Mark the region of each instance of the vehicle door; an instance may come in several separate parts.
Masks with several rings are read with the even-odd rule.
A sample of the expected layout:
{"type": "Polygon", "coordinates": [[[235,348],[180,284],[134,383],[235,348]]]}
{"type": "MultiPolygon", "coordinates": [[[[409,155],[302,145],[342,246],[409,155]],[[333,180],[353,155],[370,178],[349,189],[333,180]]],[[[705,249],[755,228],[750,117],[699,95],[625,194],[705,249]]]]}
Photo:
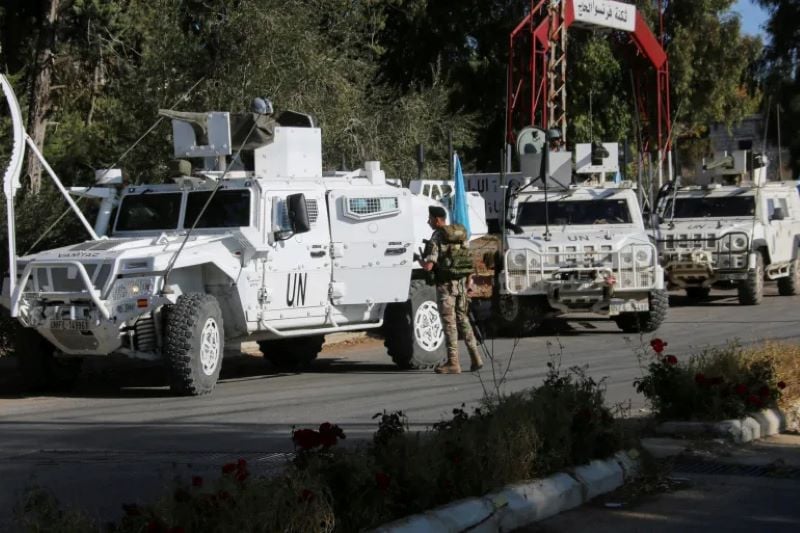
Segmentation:
{"type": "Polygon", "coordinates": [[[333,261],[331,298],[334,305],[363,304],[404,301],[408,298],[409,284],[413,262],[414,227],[410,192],[405,189],[390,187],[367,187],[331,190],[328,194],[333,261]]]}
{"type": "Polygon", "coordinates": [[[330,240],[327,222],[328,217],[324,191],[321,187],[315,190],[267,191],[266,214],[272,243],[263,265],[264,279],[262,290],[262,320],[283,321],[285,327],[321,323],[326,315],[331,273],[331,261],[329,256],[330,240]],[[304,193],[311,229],[304,233],[292,234],[286,198],[295,193],[304,193]]]}

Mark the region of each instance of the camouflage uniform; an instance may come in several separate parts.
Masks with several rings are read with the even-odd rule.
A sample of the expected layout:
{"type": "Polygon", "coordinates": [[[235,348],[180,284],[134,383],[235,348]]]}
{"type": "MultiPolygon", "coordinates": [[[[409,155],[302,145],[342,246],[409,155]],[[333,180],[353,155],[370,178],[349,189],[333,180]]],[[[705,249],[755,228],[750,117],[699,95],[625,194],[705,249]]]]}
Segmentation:
{"type": "MultiPolygon", "coordinates": [[[[468,317],[468,309],[469,301],[467,293],[465,279],[446,281],[440,281],[436,279],[437,304],[442,322],[447,346],[448,363],[458,365],[458,329],[460,329],[463,338],[467,346],[472,364],[472,369],[476,370],[482,366],[482,362],[477,341],[468,317]]],[[[441,230],[436,230],[428,242],[424,254],[424,261],[436,264],[443,246],[443,234],[441,230]]]]}

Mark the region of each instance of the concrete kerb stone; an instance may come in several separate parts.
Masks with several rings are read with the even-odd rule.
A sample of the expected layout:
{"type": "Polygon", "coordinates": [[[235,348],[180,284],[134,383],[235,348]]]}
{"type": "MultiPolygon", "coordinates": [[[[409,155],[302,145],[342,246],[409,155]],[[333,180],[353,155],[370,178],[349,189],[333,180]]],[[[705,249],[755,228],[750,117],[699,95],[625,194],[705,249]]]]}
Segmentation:
{"type": "Polygon", "coordinates": [[[602,494],[613,491],[624,483],[624,475],[622,466],[614,459],[604,461],[596,460],[587,465],[576,467],[573,473],[574,477],[580,482],[584,490],[584,500],[588,501],[602,494]]]}
{"type": "Polygon", "coordinates": [[[472,532],[510,531],[579,506],[595,497],[618,488],[627,479],[638,471],[638,452],[618,452],[614,457],[604,461],[596,460],[587,465],[576,467],[573,474],[559,473],[547,478],[524,483],[511,485],[482,497],[462,500],[416,515],[410,516],[382,526],[373,531],[383,533],[409,533],[424,532],[453,533],[468,530],[472,532]]]}
{"type": "Polygon", "coordinates": [[[655,432],[661,435],[668,435],[723,437],[737,443],[744,443],[780,433],[786,428],[786,420],[784,414],[779,409],[769,408],[749,415],[740,419],[734,419],[724,420],[716,423],[698,422],[665,422],[656,427],[655,432]]]}

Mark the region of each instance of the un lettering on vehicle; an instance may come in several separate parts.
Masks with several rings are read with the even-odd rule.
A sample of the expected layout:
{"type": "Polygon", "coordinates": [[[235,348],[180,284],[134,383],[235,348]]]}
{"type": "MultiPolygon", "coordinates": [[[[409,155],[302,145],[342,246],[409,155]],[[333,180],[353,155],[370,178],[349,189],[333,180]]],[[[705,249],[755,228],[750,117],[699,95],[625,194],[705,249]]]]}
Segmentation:
{"type": "Polygon", "coordinates": [[[299,272],[297,273],[289,273],[287,277],[286,294],[286,301],[287,307],[296,307],[305,306],[306,296],[306,292],[308,284],[308,274],[303,272],[299,272]]]}

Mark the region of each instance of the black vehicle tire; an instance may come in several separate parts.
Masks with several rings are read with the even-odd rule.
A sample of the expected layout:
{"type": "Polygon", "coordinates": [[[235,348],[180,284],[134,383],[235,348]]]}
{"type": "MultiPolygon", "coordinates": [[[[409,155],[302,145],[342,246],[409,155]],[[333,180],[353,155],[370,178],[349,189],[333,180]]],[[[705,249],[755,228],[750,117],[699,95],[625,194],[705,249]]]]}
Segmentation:
{"type": "Polygon", "coordinates": [[[56,357],[56,349],[52,344],[32,328],[23,328],[19,333],[15,342],[15,348],[18,364],[18,368],[22,377],[25,390],[32,392],[63,392],[71,389],[80,375],[83,362],[83,358],[56,357]]]}
{"type": "Polygon", "coordinates": [[[792,296],[797,295],[800,290],[800,259],[794,259],[790,267],[789,276],[777,280],[778,291],[780,296],[792,296]]]}
{"type": "Polygon", "coordinates": [[[285,338],[259,341],[258,344],[264,358],[280,372],[298,372],[309,366],[317,357],[321,350],[325,340],[324,334],[305,337],[285,338]]]}
{"type": "Polygon", "coordinates": [[[542,306],[537,297],[522,297],[511,295],[502,295],[496,290],[492,300],[493,315],[498,331],[502,334],[516,338],[528,336],[536,332],[543,323],[542,306]]]}
{"type": "Polygon", "coordinates": [[[645,312],[631,313],[623,313],[613,319],[621,330],[626,333],[648,333],[656,331],[666,319],[667,312],[669,305],[669,299],[667,291],[663,290],[655,290],[650,292],[649,297],[649,311],[645,312]]]}
{"type": "Polygon", "coordinates": [[[179,297],[176,303],[165,308],[165,339],[163,353],[169,372],[171,389],[175,394],[196,396],[210,393],[214,389],[219,377],[224,351],[224,327],[222,313],[216,298],[210,295],[201,293],[190,293],[179,297]]]}
{"type": "Polygon", "coordinates": [[[390,303],[385,310],[383,330],[387,352],[397,366],[403,369],[425,369],[434,367],[446,359],[446,346],[443,329],[438,309],[435,288],[426,284],[424,280],[411,280],[410,297],[406,302],[390,303]]]}
{"type": "Polygon", "coordinates": [[[696,301],[700,301],[708,299],[711,289],[707,287],[686,287],[686,295],[688,299],[696,301]]]}
{"type": "Polygon", "coordinates": [[[748,272],[748,277],[738,285],[738,295],[739,303],[743,305],[757,305],[761,303],[763,298],[764,278],[764,259],[762,253],[756,253],[756,265],[755,270],[748,272]]]}

